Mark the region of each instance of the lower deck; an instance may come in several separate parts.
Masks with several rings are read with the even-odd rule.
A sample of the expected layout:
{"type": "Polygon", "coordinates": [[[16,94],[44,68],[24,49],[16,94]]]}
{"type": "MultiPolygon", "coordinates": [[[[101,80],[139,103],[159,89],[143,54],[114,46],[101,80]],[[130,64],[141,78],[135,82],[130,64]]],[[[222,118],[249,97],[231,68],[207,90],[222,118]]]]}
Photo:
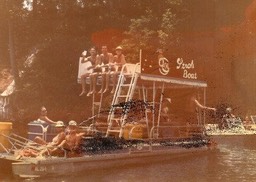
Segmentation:
{"type": "Polygon", "coordinates": [[[12,168],[14,175],[24,178],[51,176],[65,175],[85,171],[99,169],[118,167],[124,167],[130,164],[136,164],[138,165],[142,163],[144,164],[149,163],[158,162],[187,155],[193,155],[199,152],[206,152],[208,148],[205,141],[201,141],[200,144],[195,145],[195,141],[191,143],[183,141],[184,146],[178,145],[174,143],[170,144],[166,143],[165,144],[161,143],[147,144],[138,143],[134,145],[130,148],[125,148],[118,150],[111,151],[99,154],[95,154],[91,155],[86,154],[82,156],[73,158],[52,157],[46,158],[35,158],[23,160],[22,162],[16,162],[12,164],[12,168]],[[188,143],[192,144],[188,148],[188,143]]]}

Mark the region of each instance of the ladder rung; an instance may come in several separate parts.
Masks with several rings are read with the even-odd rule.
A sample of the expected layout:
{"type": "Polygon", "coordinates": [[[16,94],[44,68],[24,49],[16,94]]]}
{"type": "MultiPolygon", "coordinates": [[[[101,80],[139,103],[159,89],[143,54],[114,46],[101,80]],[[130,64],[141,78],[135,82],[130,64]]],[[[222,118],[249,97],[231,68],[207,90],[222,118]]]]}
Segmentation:
{"type": "Polygon", "coordinates": [[[132,84],[123,84],[120,86],[127,87],[128,87],[132,84]]]}
{"type": "Polygon", "coordinates": [[[117,97],[127,97],[129,95],[120,95],[117,97]]]}
{"type": "Polygon", "coordinates": [[[155,103],[153,102],[146,102],[147,106],[152,106],[156,105],[156,101],[155,103]]]}
{"type": "Polygon", "coordinates": [[[133,76],[133,74],[131,73],[123,73],[123,76],[127,76],[125,77],[129,76],[133,76]]]}
{"type": "Polygon", "coordinates": [[[114,107],[112,108],[118,109],[122,109],[124,107],[116,105],[115,105],[111,107],[114,107]]]}
{"type": "Polygon", "coordinates": [[[119,130],[108,130],[108,132],[114,132],[119,133],[121,131],[119,130]]]}
{"type": "Polygon", "coordinates": [[[92,104],[96,105],[100,105],[101,102],[95,102],[92,104]]]}
{"type": "Polygon", "coordinates": [[[111,118],[111,120],[121,120],[121,118],[111,118]]]}

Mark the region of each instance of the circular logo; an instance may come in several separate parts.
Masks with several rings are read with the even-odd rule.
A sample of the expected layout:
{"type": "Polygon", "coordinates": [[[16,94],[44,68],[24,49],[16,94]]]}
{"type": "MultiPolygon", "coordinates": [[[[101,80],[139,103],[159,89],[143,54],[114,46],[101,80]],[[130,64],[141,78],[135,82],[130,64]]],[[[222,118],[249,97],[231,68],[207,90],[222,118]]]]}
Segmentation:
{"type": "Polygon", "coordinates": [[[168,74],[170,70],[169,66],[169,62],[168,59],[167,59],[163,57],[164,58],[159,58],[158,62],[159,64],[159,70],[162,75],[167,75],[168,74]]]}

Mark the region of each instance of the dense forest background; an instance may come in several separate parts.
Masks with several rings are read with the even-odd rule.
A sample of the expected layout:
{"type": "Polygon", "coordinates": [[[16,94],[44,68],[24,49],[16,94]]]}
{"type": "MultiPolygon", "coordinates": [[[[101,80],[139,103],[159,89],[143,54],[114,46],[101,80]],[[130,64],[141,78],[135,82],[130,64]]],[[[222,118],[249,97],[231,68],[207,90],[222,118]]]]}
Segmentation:
{"type": "Polygon", "coordinates": [[[29,122],[37,117],[41,106],[47,106],[49,117],[55,120],[67,120],[71,119],[82,121],[91,115],[91,97],[78,97],[82,87],[77,83],[78,60],[83,50],[87,50],[93,45],[99,50],[100,46],[107,45],[112,53],[117,45],[122,45],[128,62],[136,63],[139,59],[139,50],[141,49],[145,52],[153,52],[158,48],[164,48],[166,58],[174,61],[178,57],[194,60],[196,65],[202,69],[200,79],[207,81],[209,87],[207,91],[207,104],[215,107],[223,103],[227,103],[235,108],[236,112],[244,116],[256,113],[255,103],[256,99],[256,50],[256,1],[249,0],[135,0],[12,0],[0,1],[0,54],[1,68],[12,68],[17,85],[17,89],[14,95],[14,111],[16,120],[29,122]]]}

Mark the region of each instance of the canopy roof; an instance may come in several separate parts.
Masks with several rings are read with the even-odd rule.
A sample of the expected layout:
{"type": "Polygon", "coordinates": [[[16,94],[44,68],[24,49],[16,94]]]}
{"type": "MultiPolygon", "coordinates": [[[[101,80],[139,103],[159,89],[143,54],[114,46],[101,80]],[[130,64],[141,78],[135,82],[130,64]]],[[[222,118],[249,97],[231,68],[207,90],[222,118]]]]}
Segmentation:
{"type": "MultiPolygon", "coordinates": [[[[203,81],[190,79],[177,78],[164,76],[158,75],[147,74],[141,73],[139,82],[140,84],[145,83],[145,81],[160,83],[168,83],[164,85],[166,86],[164,87],[175,88],[195,88],[205,88],[207,87],[207,83],[203,81]]],[[[146,86],[150,86],[152,85],[146,84],[146,86]]]]}

